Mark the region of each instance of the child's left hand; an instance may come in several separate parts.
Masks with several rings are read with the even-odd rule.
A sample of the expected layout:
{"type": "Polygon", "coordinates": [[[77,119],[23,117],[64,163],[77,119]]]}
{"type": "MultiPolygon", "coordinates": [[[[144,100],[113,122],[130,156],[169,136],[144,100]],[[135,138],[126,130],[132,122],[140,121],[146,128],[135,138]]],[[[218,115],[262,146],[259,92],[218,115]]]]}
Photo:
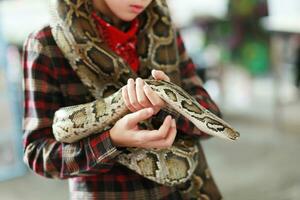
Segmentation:
{"type": "MultiPolygon", "coordinates": [[[[165,106],[165,102],[148,86],[147,86],[141,78],[137,78],[135,82],[133,79],[129,79],[126,86],[123,87],[122,92],[122,96],[127,107],[131,112],[135,112],[144,108],[152,107],[154,110],[155,114],[163,107],[165,106]]],[[[170,81],[170,79],[163,71],[157,70],[152,70],[152,76],[157,80],[161,80],[170,81]]]]}

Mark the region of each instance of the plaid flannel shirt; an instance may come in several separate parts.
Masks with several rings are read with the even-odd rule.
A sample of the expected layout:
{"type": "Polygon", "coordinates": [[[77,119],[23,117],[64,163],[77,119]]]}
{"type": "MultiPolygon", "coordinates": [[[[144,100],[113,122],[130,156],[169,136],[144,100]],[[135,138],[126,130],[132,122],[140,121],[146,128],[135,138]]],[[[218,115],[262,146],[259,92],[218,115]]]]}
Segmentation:
{"type": "MultiPolygon", "coordinates": [[[[94,100],[71,67],[56,44],[51,33],[51,27],[47,26],[42,29],[30,35],[24,45],[23,59],[24,109],[24,119],[23,123],[24,133],[24,161],[33,171],[40,175],[51,178],[69,179],[71,199],[182,199],[178,191],[174,188],[161,185],[144,178],[123,166],[115,162],[114,158],[121,152],[112,143],[110,139],[109,132],[105,132],[92,135],[75,143],[71,144],[62,143],[55,140],[52,131],[52,122],[55,111],[62,107],[90,102],[94,100]]],[[[179,34],[177,40],[180,56],[180,70],[183,82],[183,87],[199,101],[199,103],[216,114],[220,115],[218,108],[211,99],[208,94],[201,86],[201,81],[196,75],[194,65],[187,55],[180,35],[179,34]]],[[[206,138],[208,136],[197,129],[188,121],[180,117],[177,121],[177,126],[179,134],[186,134],[197,135],[206,138]]]]}

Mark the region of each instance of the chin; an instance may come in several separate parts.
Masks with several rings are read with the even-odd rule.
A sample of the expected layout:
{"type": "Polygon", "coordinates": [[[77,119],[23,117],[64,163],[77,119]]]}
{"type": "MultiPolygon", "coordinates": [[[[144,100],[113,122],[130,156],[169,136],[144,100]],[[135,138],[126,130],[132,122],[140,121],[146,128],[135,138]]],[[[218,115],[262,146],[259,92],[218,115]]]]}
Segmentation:
{"type": "Polygon", "coordinates": [[[125,16],[118,16],[121,20],[129,22],[130,21],[131,21],[137,17],[137,15],[129,15],[125,16]]]}

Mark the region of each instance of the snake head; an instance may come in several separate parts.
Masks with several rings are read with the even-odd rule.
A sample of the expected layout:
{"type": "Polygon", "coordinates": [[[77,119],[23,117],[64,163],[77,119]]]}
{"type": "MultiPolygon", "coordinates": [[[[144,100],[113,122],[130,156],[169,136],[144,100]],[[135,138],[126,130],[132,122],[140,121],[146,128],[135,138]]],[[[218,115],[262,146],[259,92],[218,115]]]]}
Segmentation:
{"type": "Polygon", "coordinates": [[[227,133],[227,137],[231,140],[235,141],[236,140],[240,137],[240,133],[232,129],[230,130],[228,130],[227,133]]]}

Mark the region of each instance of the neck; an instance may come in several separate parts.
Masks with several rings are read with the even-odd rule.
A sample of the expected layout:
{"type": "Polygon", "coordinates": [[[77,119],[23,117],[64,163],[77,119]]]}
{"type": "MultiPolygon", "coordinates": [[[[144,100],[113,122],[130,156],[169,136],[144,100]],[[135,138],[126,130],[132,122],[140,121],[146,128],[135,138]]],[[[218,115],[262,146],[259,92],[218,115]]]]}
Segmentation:
{"type": "Polygon", "coordinates": [[[93,0],[93,2],[94,8],[103,14],[111,19],[114,24],[114,25],[119,26],[120,26],[122,22],[121,18],[120,20],[117,16],[115,16],[104,0],[93,0]]]}

